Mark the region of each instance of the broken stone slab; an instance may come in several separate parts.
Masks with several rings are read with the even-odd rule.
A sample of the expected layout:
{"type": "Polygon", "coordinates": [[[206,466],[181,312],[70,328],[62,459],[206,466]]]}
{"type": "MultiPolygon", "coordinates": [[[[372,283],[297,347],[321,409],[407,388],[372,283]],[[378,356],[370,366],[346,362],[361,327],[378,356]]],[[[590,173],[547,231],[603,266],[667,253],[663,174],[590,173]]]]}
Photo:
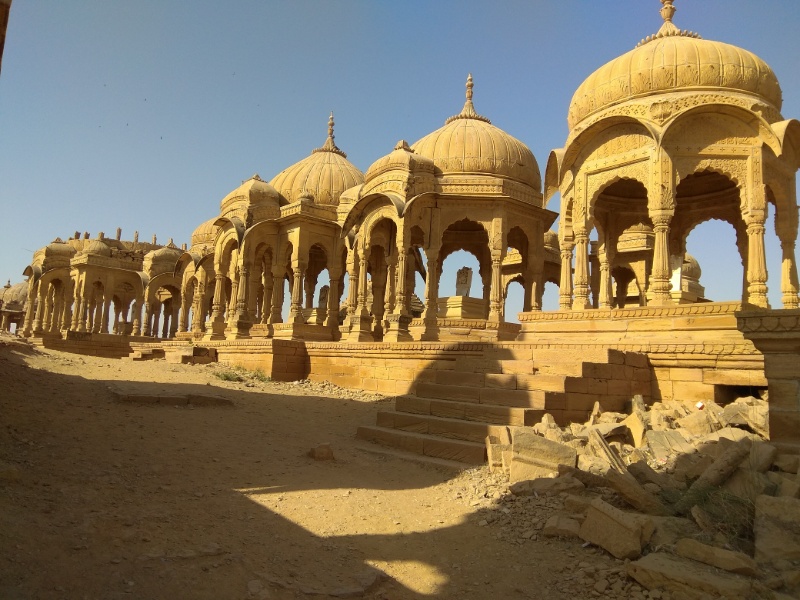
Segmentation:
{"type": "Polygon", "coordinates": [[[620,423],[628,428],[635,449],[643,446],[645,441],[645,435],[647,428],[645,421],[641,414],[635,411],[620,423]]]}
{"type": "Polygon", "coordinates": [[[784,473],[797,474],[800,469],[800,455],[792,454],[780,454],[773,460],[773,466],[784,473]]]}
{"type": "Polygon", "coordinates": [[[763,473],[769,470],[773,463],[777,455],[777,448],[770,444],[759,441],[755,441],[752,446],[750,456],[746,461],[746,467],[755,471],[763,473]]]}
{"type": "Polygon", "coordinates": [[[577,495],[568,493],[563,496],[563,503],[564,510],[574,516],[583,516],[588,510],[591,503],[591,499],[577,495]]]}
{"type": "Polygon", "coordinates": [[[490,435],[485,438],[485,443],[487,452],[488,462],[490,472],[501,471],[503,470],[503,454],[511,452],[511,445],[500,443],[499,437],[490,435]]]}
{"type": "Polygon", "coordinates": [[[687,441],[679,431],[675,430],[664,430],[660,431],[650,430],[645,434],[646,443],[658,464],[665,464],[678,455],[691,454],[695,452],[695,447],[687,441]]]}
{"type": "Polygon", "coordinates": [[[650,518],[654,524],[654,531],[648,544],[652,549],[657,550],[664,546],[672,546],[680,539],[698,534],[699,530],[696,524],[687,518],[668,516],[651,516],[650,518]]]}
{"type": "Polygon", "coordinates": [[[590,433],[594,431],[604,438],[623,434],[626,430],[626,426],[622,423],[616,422],[602,422],[593,425],[585,426],[579,433],[575,434],[575,437],[585,439],[589,438],[590,433]]]}
{"type": "Polygon", "coordinates": [[[765,474],[740,465],[722,486],[728,492],[740,498],[753,502],[760,494],[776,495],[778,488],[765,474]]]}
{"type": "Polygon", "coordinates": [[[777,495],[782,496],[796,498],[800,497],[800,478],[776,471],[770,471],[765,474],[771,483],[772,482],[777,488],[777,495]]]}
{"type": "Polygon", "coordinates": [[[513,430],[510,471],[510,479],[512,483],[519,481],[536,479],[544,477],[555,477],[558,473],[559,464],[574,467],[577,460],[577,453],[575,449],[567,445],[549,440],[537,435],[529,429],[518,427],[513,430]]]}
{"type": "Polygon", "coordinates": [[[756,498],[755,505],[755,516],[753,529],[755,538],[755,558],[758,563],[773,562],[780,560],[787,560],[791,561],[800,560],[800,499],[785,497],[774,497],[762,495],[756,498]]]}
{"type": "Polygon", "coordinates": [[[647,517],[642,515],[627,513],[610,505],[597,497],[590,505],[580,529],[580,538],[604,549],[619,559],[633,559],[640,556],[643,548],[649,541],[654,530],[654,523],[647,517]]]}
{"type": "Polygon", "coordinates": [[[621,458],[597,430],[590,430],[588,437],[588,447],[594,455],[607,463],[610,469],[623,473],[627,472],[627,468],[621,458]]]}
{"type": "Polygon", "coordinates": [[[671,514],[665,505],[655,496],[643,488],[635,478],[635,477],[626,471],[623,473],[618,472],[613,469],[609,469],[605,476],[608,486],[618,493],[627,503],[638,510],[647,514],[665,516],[671,514]]]}
{"type": "Polygon", "coordinates": [[[607,462],[595,456],[587,454],[578,455],[577,467],[581,470],[602,477],[609,468],[609,466],[607,462]]]}
{"type": "Polygon", "coordinates": [[[569,467],[565,465],[561,465],[558,472],[560,476],[570,475],[584,484],[585,487],[607,487],[607,482],[603,476],[589,472],[573,467],[569,467]]]}
{"type": "Polygon", "coordinates": [[[580,537],[580,523],[576,520],[567,516],[561,515],[552,515],[545,524],[542,532],[545,537],[580,537]]]}
{"type": "Polygon", "coordinates": [[[769,438],[769,428],[768,402],[752,397],[747,398],[740,398],[724,407],[721,418],[730,425],[737,425],[747,427],[762,437],[769,438]]]}
{"type": "Polygon", "coordinates": [[[745,458],[749,456],[752,444],[748,438],[731,446],[705,470],[691,486],[675,506],[675,512],[680,513],[687,513],[701,496],[709,489],[720,486],[738,467],[745,458]]]}
{"type": "Polygon", "coordinates": [[[720,423],[712,419],[709,412],[703,410],[699,410],[677,420],[676,423],[679,427],[686,430],[694,436],[703,436],[718,430],[722,427],[720,423]]]}
{"type": "Polygon", "coordinates": [[[533,480],[521,481],[514,483],[509,486],[509,491],[516,496],[547,495],[555,495],[566,492],[571,493],[579,493],[585,490],[585,485],[581,482],[570,475],[565,475],[554,478],[542,478],[533,480]]]}
{"type": "Polygon", "coordinates": [[[662,489],[668,489],[681,490],[686,488],[686,484],[677,482],[668,474],[664,472],[657,472],[648,465],[644,460],[628,464],[628,471],[642,484],[649,483],[653,483],[657,485],[662,489]]]}
{"type": "Polygon", "coordinates": [[[704,544],[696,540],[688,538],[683,538],[678,541],[674,549],[677,555],[707,564],[729,572],[752,577],[756,577],[760,574],[757,565],[751,557],[743,553],[724,549],[704,544]]]}
{"type": "Polygon", "coordinates": [[[735,574],[722,573],[695,561],[661,552],[653,552],[626,566],[627,574],[647,589],[667,590],[682,600],[705,600],[709,598],[750,598],[756,586],[752,580],[735,574]]]}

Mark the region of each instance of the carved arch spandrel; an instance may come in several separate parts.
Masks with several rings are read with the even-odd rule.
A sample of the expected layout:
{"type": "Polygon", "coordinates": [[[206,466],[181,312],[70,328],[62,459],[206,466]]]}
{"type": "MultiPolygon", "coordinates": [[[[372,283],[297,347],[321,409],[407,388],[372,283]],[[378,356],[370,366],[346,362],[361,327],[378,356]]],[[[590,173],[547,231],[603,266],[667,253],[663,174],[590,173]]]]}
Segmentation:
{"type": "Polygon", "coordinates": [[[603,191],[613,184],[624,179],[637,181],[644,186],[649,203],[655,200],[650,193],[650,183],[652,166],[650,161],[644,160],[627,164],[607,170],[588,174],[586,178],[586,191],[584,196],[588,201],[588,207],[583,208],[582,212],[587,218],[594,219],[594,211],[596,203],[603,191]]]}

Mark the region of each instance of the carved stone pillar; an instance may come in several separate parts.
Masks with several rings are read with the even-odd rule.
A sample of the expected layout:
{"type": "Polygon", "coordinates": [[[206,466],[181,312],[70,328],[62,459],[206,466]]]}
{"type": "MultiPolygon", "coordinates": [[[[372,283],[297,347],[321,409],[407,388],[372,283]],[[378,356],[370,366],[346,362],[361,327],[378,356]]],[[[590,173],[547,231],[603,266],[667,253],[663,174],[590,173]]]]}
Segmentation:
{"type": "Polygon", "coordinates": [[[109,332],[109,327],[111,312],[112,298],[110,292],[105,292],[102,305],[102,316],[100,332],[106,334],[109,332]]]}
{"type": "Polygon", "coordinates": [[[598,252],[600,274],[599,297],[599,309],[610,309],[613,304],[613,296],[611,272],[611,263],[613,254],[604,249],[600,249],[598,252]]]}
{"type": "Polygon", "coordinates": [[[392,342],[409,341],[413,339],[408,329],[411,321],[411,317],[408,309],[409,295],[408,297],[407,254],[403,249],[399,249],[395,270],[396,286],[396,300],[394,304],[394,308],[391,314],[387,313],[384,337],[384,341],[392,342]]]}
{"type": "Polygon", "coordinates": [[[45,332],[51,332],[53,321],[56,320],[54,313],[56,309],[55,294],[56,293],[55,286],[51,284],[46,295],[45,306],[46,308],[42,326],[42,330],[45,332]]]}
{"type": "Polygon", "coordinates": [[[781,240],[782,256],[782,278],[781,282],[782,302],[783,309],[792,309],[800,307],[798,300],[798,273],[795,258],[795,241],[790,239],[788,240],[781,240]]]}
{"type": "Polygon", "coordinates": [[[209,340],[217,340],[224,339],[225,323],[225,311],[227,301],[225,291],[225,276],[219,271],[215,277],[216,286],[215,284],[210,323],[207,327],[205,338],[209,340]]]}
{"type": "Polygon", "coordinates": [[[43,285],[40,283],[38,287],[38,298],[34,322],[33,325],[33,333],[38,335],[42,333],[42,327],[44,319],[44,315],[47,310],[47,294],[49,285],[43,285]]]}
{"type": "Polygon", "coordinates": [[[294,325],[303,324],[305,321],[303,314],[303,282],[307,267],[305,264],[298,262],[293,267],[294,274],[292,290],[290,310],[288,322],[294,325]]]}
{"type": "Polygon", "coordinates": [[[144,302],[144,309],[143,328],[142,335],[147,336],[151,336],[151,304],[148,302],[144,302]]]}
{"type": "Polygon", "coordinates": [[[238,294],[236,302],[236,309],[232,319],[230,329],[233,339],[245,339],[250,338],[250,330],[252,323],[249,307],[251,293],[253,286],[250,277],[250,273],[249,266],[245,265],[241,268],[240,275],[240,284],[238,287],[238,294]]]}
{"type": "Polygon", "coordinates": [[[329,291],[327,301],[327,306],[326,317],[323,325],[331,330],[332,334],[335,338],[334,332],[338,332],[339,322],[339,312],[340,308],[339,304],[340,290],[339,292],[340,276],[329,272],[330,279],[329,284],[329,291]]]}
{"type": "Polygon", "coordinates": [[[177,302],[174,302],[171,308],[170,324],[169,331],[169,338],[174,338],[178,329],[178,325],[180,306],[177,302]]]}
{"type": "Polygon", "coordinates": [[[669,212],[661,211],[656,211],[650,216],[653,223],[654,235],[654,248],[652,270],[648,300],[648,304],[655,306],[665,306],[673,303],[670,292],[671,288],[671,276],[669,242],[670,224],[672,216],[669,212]]]}
{"type": "Polygon", "coordinates": [[[764,216],[758,215],[747,223],[748,248],[747,275],[748,285],[747,289],[748,295],[747,302],[758,307],[769,308],[769,303],[767,297],[767,271],[765,255],[764,238],[765,231],[764,216]]]}
{"type": "MultiPolygon", "coordinates": [[[[357,286],[358,288],[357,305],[351,319],[351,326],[347,341],[356,342],[369,342],[374,341],[372,330],[372,318],[367,307],[368,289],[368,263],[370,252],[370,248],[364,248],[359,259],[359,265],[357,286]]],[[[353,283],[351,280],[351,288],[353,283]]]]}
{"type": "Polygon", "coordinates": [[[502,313],[503,303],[502,276],[501,268],[502,262],[501,254],[496,253],[492,253],[492,260],[491,282],[490,295],[490,307],[488,320],[496,322],[503,322],[503,317],[502,313]]]}
{"type": "Polygon", "coordinates": [[[191,305],[189,296],[187,290],[183,289],[181,295],[180,313],[178,319],[178,333],[184,333],[188,331],[188,319],[190,307],[191,305]]]}
{"type": "Polygon", "coordinates": [[[284,299],[284,273],[282,269],[273,270],[273,284],[271,298],[271,310],[269,320],[270,324],[282,323],[282,311],[284,299]]]}
{"type": "Polygon", "coordinates": [[[162,305],[160,301],[154,300],[151,307],[151,318],[152,322],[151,327],[151,333],[153,337],[159,337],[159,332],[160,318],[162,310],[162,305]]]}
{"type": "Polygon", "coordinates": [[[71,326],[72,315],[73,311],[72,304],[74,300],[71,280],[68,280],[68,284],[65,284],[63,295],[64,307],[61,322],[59,326],[61,330],[69,330],[71,326]]]}
{"type": "Polygon", "coordinates": [[[142,334],[141,327],[141,302],[138,298],[133,301],[132,315],[132,335],[136,336],[140,336],[142,334]]]}
{"type": "Polygon", "coordinates": [[[561,268],[559,298],[559,308],[562,310],[569,310],[572,305],[572,295],[573,291],[572,280],[572,259],[573,245],[571,241],[564,240],[561,245],[561,268]]]}
{"type": "Polygon", "coordinates": [[[575,270],[573,310],[583,310],[591,308],[589,300],[589,272],[588,253],[589,249],[588,236],[588,232],[584,229],[575,230],[575,270]]]}
{"type": "Polygon", "coordinates": [[[438,295],[439,273],[439,265],[438,256],[440,251],[440,247],[433,247],[428,249],[427,258],[427,273],[425,291],[424,331],[421,336],[421,340],[426,341],[437,341],[439,336],[438,327],[438,295]]]}
{"type": "Polygon", "coordinates": [[[271,314],[272,298],[274,287],[274,280],[270,271],[265,271],[262,276],[263,280],[263,292],[260,324],[268,324],[271,314]]]}

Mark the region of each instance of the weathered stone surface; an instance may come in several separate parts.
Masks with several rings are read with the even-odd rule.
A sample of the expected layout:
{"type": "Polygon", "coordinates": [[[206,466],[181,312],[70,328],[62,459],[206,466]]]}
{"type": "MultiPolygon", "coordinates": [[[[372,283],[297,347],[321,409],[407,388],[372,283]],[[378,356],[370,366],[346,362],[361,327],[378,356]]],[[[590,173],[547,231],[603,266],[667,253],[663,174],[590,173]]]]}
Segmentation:
{"type": "Polygon", "coordinates": [[[753,585],[749,579],[733,574],[721,573],[694,561],[660,552],[655,552],[627,565],[626,569],[629,576],[636,580],[639,584],[648,589],[659,589],[671,591],[675,597],[687,600],[704,600],[708,598],[747,598],[752,593],[753,585]]]}
{"type": "Polygon", "coordinates": [[[545,478],[515,482],[509,486],[509,491],[513,494],[519,496],[527,496],[536,494],[549,495],[554,495],[564,492],[577,493],[585,490],[585,485],[580,481],[569,475],[553,478],[545,478]]]}
{"type": "Polygon", "coordinates": [[[627,558],[631,559],[639,557],[644,546],[649,540],[654,530],[654,523],[648,518],[641,515],[627,513],[616,508],[598,498],[591,503],[580,529],[581,538],[604,549],[617,558],[623,559],[627,558]]]}
{"type": "Polygon", "coordinates": [[[645,513],[655,515],[667,515],[671,513],[659,499],[643,488],[633,476],[629,472],[620,473],[610,468],[605,476],[609,486],[617,492],[625,501],[638,510],[645,513]]]}
{"type": "Polygon", "coordinates": [[[758,441],[753,443],[749,457],[745,462],[745,466],[750,469],[763,473],[770,469],[777,454],[777,448],[770,444],[758,441]]]}
{"type": "Polygon", "coordinates": [[[679,539],[699,533],[697,525],[692,521],[686,518],[667,516],[651,516],[650,518],[654,525],[654,531],[649,542],[650,547],[654,549],[658,549],[663,546],[673,546],[679,539]]]}
{"type": "Polygon", "coordinates": [[[329,443],[324,443],[326,444],[321,444],[313,448],[309,451],[309,456],[319,461],[328,460],[334,460],[334,454],[332,449],[329,443]]]}
{"type": "Polygon", "coordinates": [[[779,487],[774,483],[763,473],[751,469],[740,466],[728,479],[722,486],[725,490],[740,498],[755,502],[756,497],[762,494],[776,495],[779,487]]]}
{"type": "Polygon", "coordinates": [[[542,532],[545,537],[579,537],[580,529],[580,525],[578,521],[572,518],[562,515],[553,515],[546,522],[542,532]]]}
{"type": "Polygon", "coordinates": [[[768,411],[768,406],[767,402],[754,397],[749,397],[745,398],[740,398],[723,408],[722,419],[730,425],[740,425],[745,426],[765,438],[769,436],[768,411]]]}
{"type": "Polygon", "coordinates": [[[692,484],[687,492],[675,506],[675,511],[681,513],[690,510],[697,498],[704,490],[721,485],[738,467],[745,458],[750,455],[751,442],[747,439],[741,441],[730,447],[704,471],[702,475],[692,484]]]}
{"type": "MultiPolygon", "coordinates": [[[[656,461],[661,464],[666,464],[670,458],[683,454],[690,454],[695,452],[695,449],[677,430],[668,430],[657,431],[651,430],[646,433],[645,439],[656,461]]],[[[656,411],[652,414],[659,414],[656,411]]]]}
{"type": "Polygon", "coordinates": [[[556,477],[559,465],[564,465],[574,467],[577,459],[577,453],[575,449],[569,446],[543,438],[530,431],[523,428],[516,428],[512,433],[512,456],[510,470],[510,481],[513,482],[544,477],[556,477]]]}
{"type": "Polygon", "coordinates": [[[645,440],[646,425],[641,413],[634,412],[622,421],[622,425],[625,425],[629,431],[635,448],[639,448],[643,445],[645,440]]]}
{"type": "Polygon", "coordinates": [[[763,495],[757,497],[755,503],[755,518],[754,525],[755,547],[755,558],[757,562],[773,562],[779,560],[800,560],[800,500],[787,497],[774,497],[763,495]]]}
{"type": "Polygon", "coordinates": [[[780,454],[773,460],[773,465],[779,470],[788,473],[797,474],[800,469],[800,455],[790,454],[780,454]]]}
{"type": "Polygon", "coordinates": [[[653,483],[657,485],[662,489],[685,489],[685,484],[676,482],[667,472],[658,472],[651,468],[644,460],[631,463],[628,466],[628,471],[642,484],[649,483],[653,483]]]}
{"type": "Polygon", "coordinates": [[[700,436],[708,434],[720,428],[720,424],[712,419],[707,411],[703,410],[699,410],[677,420],[677,425],[686,430],[695,436],[700,436]]]}
{"type": "Polygon", "coordinates": [[[624,463],[616,452],[597,430],[590,430],[588,437],[588,447],[591,451],[593,455],[607,463],[609,468],[623,474],[627,470],[624,463]]]}
{"type": "Polygon", "coordinates": [[[753,577],[758,576],[758,568],[754,560],[745,554],[707,545],[691,538],[683,538],[676,543],[675,548],[676,554],[730,572],[753,577]]]}
{"type": "Polygon", "coordinates": [[[777,495],[795,498],[800,497],[800,480],[797,476],[775,471],[770,471],[766,473],[766,475],[770,482],[777,486],[777,495]]]}

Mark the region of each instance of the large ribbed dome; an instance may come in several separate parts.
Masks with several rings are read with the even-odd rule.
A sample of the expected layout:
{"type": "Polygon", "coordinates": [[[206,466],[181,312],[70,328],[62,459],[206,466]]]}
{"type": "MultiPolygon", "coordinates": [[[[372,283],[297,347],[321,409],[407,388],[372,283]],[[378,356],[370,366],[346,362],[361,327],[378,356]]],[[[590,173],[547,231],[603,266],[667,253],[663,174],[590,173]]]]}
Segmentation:
{"type": "Polygon", "coordinates": [[[221,202],[220,209],[222,214],[241,208],[246,209],[252,206],[274,203],[278,203],[278,192],[271,186],[262,180],[258,174],[254,174],[252,177],[245,181],[238,187],[227,195],[221,202]]]}
{"type": "Polygon", "coordinates": [[[489,119],[477,114],[472,103],[472,90],[473,84],[471,74],[467,82],[467,100],[461,113],[449,118],[443,127],[425,136],[413,145],[413,151],[417,154],[431,159],[443,175],[454,174],[466,175],[475,174],[484,174],[502,177],[526,184],[539,191],[541,187],[541,179],[538,165],[530,149],[523,143],[492,124],[489,119]]]}
{"type": "Polygon", "coordinates": [[[757,96],[780,112],[782,101],[781,90],[776,76],[769,66],[755,54],[729,44],[701,39],[697,34],[680,30],[671,22],[675,9],[671,0],[665,0],[661,11],[665,22],[658,33],[645,39],[633,50],[607,63],[587,78],[575,92],[569,109],[568,124],[571,130],[586,117],[605,108],[631,99],[672,92],[696,91],[705,93],[723,91],[745,93],[757,96]]]}
{"type": "Polygon", "coordinates": [[[316,204],[338,205],[339,197],[344,190],[364,183],[364,174],[346,159],[346,154],[335,145],[333,131],[333,114],[329,121],[329,134],[324,146],[314,150],[310,156],[280,172],[269,184],[289,203],[297,202],[301,196],[310,194],[316,204]]]}

